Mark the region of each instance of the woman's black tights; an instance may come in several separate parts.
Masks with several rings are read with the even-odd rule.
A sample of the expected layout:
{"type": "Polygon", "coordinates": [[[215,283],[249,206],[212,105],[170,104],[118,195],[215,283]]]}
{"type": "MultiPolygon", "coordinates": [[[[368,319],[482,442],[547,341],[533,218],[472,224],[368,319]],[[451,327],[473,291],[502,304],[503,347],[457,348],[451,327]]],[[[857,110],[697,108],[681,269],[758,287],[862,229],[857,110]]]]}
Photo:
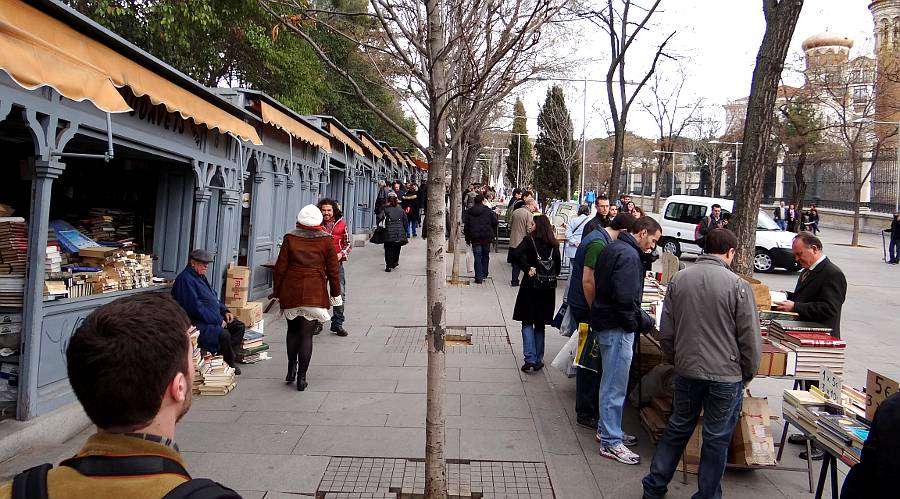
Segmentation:
{"type": "Polygon", "coordinates": [[[288,321],[287,336],[286,342],[289,367],[293,367],[299,361],[298,370],[299,376],[305,376],[310,363],[313,347],[313,333],[316,327],[317,322],[308,320],[300,316],[288,321]]]}

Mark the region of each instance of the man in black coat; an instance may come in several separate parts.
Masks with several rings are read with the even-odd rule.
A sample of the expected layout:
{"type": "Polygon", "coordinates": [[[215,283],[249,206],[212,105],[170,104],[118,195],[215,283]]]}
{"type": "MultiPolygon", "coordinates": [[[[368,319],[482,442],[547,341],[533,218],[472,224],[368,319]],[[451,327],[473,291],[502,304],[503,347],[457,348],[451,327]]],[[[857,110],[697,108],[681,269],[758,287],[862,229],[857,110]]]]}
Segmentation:
{"type": "Polygon", "coordinates": [[[860,499],[893,497],[896,492],[896,484],[893,480],[900,474],[900,392],[885,399],[877,409],[868,437],[864,443],[860,462],[853,467],[847,475],[840,494],[840,499],[860,499]]]}
{"type": "Polygon", "coordinates": [[[832,335],[840,339],[840,325],[841,309],[846,297],[847,281],[842,271],[823,253],[821,240],[810,232],[802,231],[794,238],[792,247],[794,256],[803,268],[794,291],[787,293],[788,300],[774,303],[779,310],[798,313],[801,321],[818,322],[832,329],[832,335]]]}
{"type": "Polygon", "coordinates": [[[498,217],[496,213],[484,204],[484,197],[481,193],[474,197],[474,205],[463,214],[464,228],[464,234],[467,244],[471,244],[474,258],[475,284],[480,284],[489,274],[489,257],[492,243],[496,234],[498,225],[498,217]]]}
{"type": "Polygon", "coordinates": [[[604,195],[600,195],[595,201],[596,212],[595,217],[588,221],[582,231],[582,237],[584,237],[591,233],[598,228],[604,228],[608,227],[613,217],[610,216],[610,202],[608,196],[604,195]]]}

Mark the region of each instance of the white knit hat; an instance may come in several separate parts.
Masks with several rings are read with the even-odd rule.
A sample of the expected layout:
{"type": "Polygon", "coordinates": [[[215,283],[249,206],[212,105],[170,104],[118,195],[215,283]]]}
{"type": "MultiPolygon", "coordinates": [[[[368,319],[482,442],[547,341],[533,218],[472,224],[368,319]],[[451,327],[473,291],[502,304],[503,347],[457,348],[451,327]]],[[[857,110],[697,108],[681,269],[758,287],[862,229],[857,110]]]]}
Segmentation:
{"type": "Polygon", "coordinates": [[[323,219],[322,213],[316,205],[310,204],[301,209],[297,217],[297,223],[309,227],[321,225],[323,219]]]}

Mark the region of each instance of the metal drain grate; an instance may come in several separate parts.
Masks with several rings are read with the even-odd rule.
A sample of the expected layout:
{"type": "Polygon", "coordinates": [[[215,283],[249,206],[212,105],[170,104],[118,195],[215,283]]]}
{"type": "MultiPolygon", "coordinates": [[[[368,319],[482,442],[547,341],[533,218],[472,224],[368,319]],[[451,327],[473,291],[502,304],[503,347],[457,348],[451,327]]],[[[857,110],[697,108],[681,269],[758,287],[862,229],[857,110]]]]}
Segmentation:
{"type": "MultiPolygon", "coordinates": [[[[498,355],[512,353],[508,335],[505,327],[484,326],[455,327],[449,326],[446,332],[446,353],[451,354],[498,355]]],[[[395,327],[385,344],[385,353],[427,352],[426,338],[427,328],[423,327],[395,327]]]]}
{"type": "MultiPolygon", "coordinates": [[[[420,460],[380,458],[333,457],[330,461],[315,496],[320,499],[379,498],[401,499],[418,499],[424,497],[424,462],[420,460]]],[[[545,463],[532,462],[457,461],[447,464],[449,497],[456,499],[509,499],[530,498],[553,499],[554,495],[545,463]]]]}

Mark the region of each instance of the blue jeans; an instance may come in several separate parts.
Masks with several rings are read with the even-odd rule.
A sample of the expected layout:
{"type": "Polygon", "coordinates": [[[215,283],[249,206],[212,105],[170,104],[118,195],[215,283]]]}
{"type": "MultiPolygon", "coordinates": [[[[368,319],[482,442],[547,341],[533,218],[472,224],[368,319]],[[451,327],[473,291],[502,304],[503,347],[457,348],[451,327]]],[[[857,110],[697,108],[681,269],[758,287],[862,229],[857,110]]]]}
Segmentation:
{"type": "MultiPolygon", "coordinates": [[[[333,313],[331,320],[331,328],[336,329],[341,328],[345,320],[344,309],[344,305],[332,307],[333,313]]],[[[339,265],[339,271],[342,301],[346,300],[346,284],[344,266],[342,261],[339,265]]]]}
{"type": "Polygon", "coordinates": [[[623,432],[621,425],[630,367],[633,355],[634,333],[628,332],[621,328],[598,331],[598,343],[600,347],[603,370],[600,385],[599,397],[600,403],[600,419],[598,425],[598,432],[601,438],[601,444],[607,446],[614,446],[622,442],[623,432]]]}
{"type": "Polygon", "coordinates": [[[472,250],[474,257],[474,271],[476,280],[482,280],[486,278],[488,274],[491,248],[490,244],[484,244],[472,243],[472,250]]]}
{"type": "Polygon", "coordinates": [[[780,230],[786,230],[787,225],[785,220],[781,219],[777,219],[779,220],[775,220],[776,224],[782,229],[780,230]]]}
{"type": "Polygon", "coordinates": [[[520,274],[522,271],[519,267],[517,263],[512,263],[511,265],[512,267],[511,282],[518,284],[520,282],[519,278],[520,274]]]}
{"type": "Polygon", "coordinates": [[[544,351],[545,325],[542,324],[538,325],[526,323],[522,323],[523,350],[524,352],[524,362],[535,365],[543,362],[544,351]]]}
{"type": "Polygon", "coordinates": [[[675,391],[673,403],[673,411],[662,438],[659,442],[651,464],[650,472],[642,481],[645,498],[660,498],[664,496],[686,445],[694,430],[702,408],[703,416],[702,444],[698,480],[698,492],[693,495],[693,499],[721,498],[721,479],[724,471],[733,429],[740,414],[744,387],[741,382],[732,383],[716,382],[686,378],[677,375],[675,382],[675,391]]]}
{"type": "Polygon", "coordinates": [[[417,235],[416,230],[417,232],[417,223],[413,221],[407,222],[406,233],[408,239],[411,235],[417,235]]]}

